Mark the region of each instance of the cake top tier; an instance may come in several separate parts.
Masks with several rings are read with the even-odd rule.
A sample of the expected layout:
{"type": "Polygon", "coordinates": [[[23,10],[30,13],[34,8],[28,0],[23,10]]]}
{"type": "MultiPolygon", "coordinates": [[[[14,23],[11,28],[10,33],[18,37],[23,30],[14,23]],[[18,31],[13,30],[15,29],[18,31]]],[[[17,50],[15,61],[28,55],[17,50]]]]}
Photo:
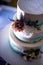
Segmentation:
{"type": "Polygon", "coordinates": [[[27,13],[34,14],[43,14],[43,0],[18,0],[18,4],[21,10],[22,10],[27,13]]]}

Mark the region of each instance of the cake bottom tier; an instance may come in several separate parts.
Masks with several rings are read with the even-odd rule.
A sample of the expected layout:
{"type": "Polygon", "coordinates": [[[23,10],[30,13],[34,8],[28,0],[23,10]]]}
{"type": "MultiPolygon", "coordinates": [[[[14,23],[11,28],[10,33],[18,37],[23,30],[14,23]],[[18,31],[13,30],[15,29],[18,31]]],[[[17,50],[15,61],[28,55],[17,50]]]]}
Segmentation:
{"type": "Polygon", "coordinates": [[[20,55],[33,58],[34,57],[35,58],[40,56],[40,49],[42,44],[42,40],[40,43],[32,44],[25,44],[25,43],[20,41],[14,36],[12,31],[10,29],[9,34],[9,39],[11,48],[15,51],[16,51],[16,53],[20,54],[20,55]]]}

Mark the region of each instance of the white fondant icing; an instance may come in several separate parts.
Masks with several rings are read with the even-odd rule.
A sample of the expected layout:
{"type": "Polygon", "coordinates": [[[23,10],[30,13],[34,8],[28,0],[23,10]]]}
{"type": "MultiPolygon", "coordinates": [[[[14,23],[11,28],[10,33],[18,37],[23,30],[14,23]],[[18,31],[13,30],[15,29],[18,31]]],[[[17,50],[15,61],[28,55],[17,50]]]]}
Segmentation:
{"type": "Polygon", "coordinates": [[[18,0],[18,2],[20,9],[24,11],[25,12],[32,14],[43,14],[43,0],[25,0],[21,1],[23,0],[18,0]]]}

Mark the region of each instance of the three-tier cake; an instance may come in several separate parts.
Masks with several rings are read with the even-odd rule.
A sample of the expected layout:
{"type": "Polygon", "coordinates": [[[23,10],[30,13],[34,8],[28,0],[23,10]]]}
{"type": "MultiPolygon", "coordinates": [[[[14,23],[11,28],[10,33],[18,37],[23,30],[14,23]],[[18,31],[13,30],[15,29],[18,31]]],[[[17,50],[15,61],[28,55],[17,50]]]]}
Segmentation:
{"type": "Polygon", "coordinates": [[[43,46],[43,12],[42,5],[39,5],[43,3],[39,1],[41,0],[37,1],[37,0],[36,1],[32,0],[18,0],[17,5],[17,13],[15,21],[12,23],[11,24],[9,34],[10,44],[13,49],[20,54],[26,57],[27,58],[35,58],[39,56],[40,54],[40,48],[42,44],[43,46]],[[36,4],[37,4],[37,5],[36,6],[36,4]]]}

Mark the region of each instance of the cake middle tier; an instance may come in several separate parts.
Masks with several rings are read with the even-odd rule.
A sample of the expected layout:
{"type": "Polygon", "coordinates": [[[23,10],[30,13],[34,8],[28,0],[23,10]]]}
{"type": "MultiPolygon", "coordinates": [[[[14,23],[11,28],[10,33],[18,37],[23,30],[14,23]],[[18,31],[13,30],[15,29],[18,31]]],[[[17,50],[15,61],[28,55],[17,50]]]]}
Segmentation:
{"type": "Polygon", "coordinates": [[[19,39],[25,42],[30,42],[31,43],[36,42],[42,39],[43,39],[43,26],[41,26],[41,30],[39,30],[26,26],[25,25],[24,30],[20,31],[16,31],[14,27],[14,24],[15,22],[11,24],[10,30],[12,30],[13,34],[19,39]]]}

